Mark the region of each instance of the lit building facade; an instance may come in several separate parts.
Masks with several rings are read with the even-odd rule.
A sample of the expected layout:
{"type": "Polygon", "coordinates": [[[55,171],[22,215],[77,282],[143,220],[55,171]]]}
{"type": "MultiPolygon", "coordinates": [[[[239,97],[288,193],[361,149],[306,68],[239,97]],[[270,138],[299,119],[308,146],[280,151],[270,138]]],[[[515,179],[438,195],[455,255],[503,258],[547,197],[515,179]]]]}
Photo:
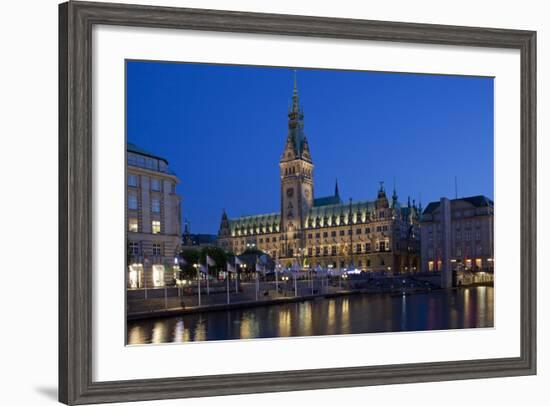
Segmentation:
{"type": "Polygon", "coordinates": [[[492,200],[484,196],[474,196],[450,200],[445,198],[438,202],[431,202],[425,209],[422,215],[421,228],[421,243],[422,269],[426,271],[440,271],[445,269],[444,261],[448,261],[449,271],[468,272],[481,272],[492,273],[494,269],[494,245],[493,236],[494,214],[494,205],[492,200]]]}
{"type": "Polygon", "coordinates": [[[218,237],[218,245],[226,250],[239,254],[251,246],[257,247],[286,266],[297,263],[302,267],[315,267],[347,269],[351,268],[372,271],[408,272],[417,270],[420,264],[419,221],[420,207],[410,203],[402,206],[399,202],[395,188],[391,197],[387,195],[382,181],[374,200],[342,202],[337,182],[333,196],[315,198],[314,189],[314,165],[307,138],[304,132],[303,111],[300,106],[297,88],[295,82],[291,107],[288,114],[288,134],[279,163],[280,173],[280,212],[233,218],[223,212],[218,237]]]}
{"type": "Polygon", "coordinates": [[[127,288],[147,288],[165,286],[173,283],[174,277],[174,272],[178,270],[175,262],[181,243],[180,197],[176,194],[176,186],[179,182],[177,176],[169,169],[167,161],[163,158],[150,153],[128,142],[127,146],[126,201],[127,253],[127,288]]]}

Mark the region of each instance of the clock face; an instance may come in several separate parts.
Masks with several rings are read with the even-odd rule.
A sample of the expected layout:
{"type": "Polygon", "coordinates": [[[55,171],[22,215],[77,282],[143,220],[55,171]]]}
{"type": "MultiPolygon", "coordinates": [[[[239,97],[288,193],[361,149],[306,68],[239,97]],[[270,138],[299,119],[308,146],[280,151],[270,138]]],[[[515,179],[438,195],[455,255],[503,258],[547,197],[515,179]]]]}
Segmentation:
{"type": "Polygon", "coordinates": [[[288,197],[292,197],[294,192],[293,188],[288,188],[286,192],[286,193],[288,197]]]}

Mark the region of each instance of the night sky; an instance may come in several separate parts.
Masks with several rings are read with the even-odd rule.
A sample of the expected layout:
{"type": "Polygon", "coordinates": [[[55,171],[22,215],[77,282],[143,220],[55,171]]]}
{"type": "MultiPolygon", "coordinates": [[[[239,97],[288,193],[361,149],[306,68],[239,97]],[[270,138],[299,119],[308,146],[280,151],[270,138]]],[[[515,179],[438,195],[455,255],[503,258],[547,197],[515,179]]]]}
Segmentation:
{"type": "MultiPolygon", "coordinates": [[[[380,180],[384,181],[389,196],[392,192],[394,177],[400,202],[406,203],[408,195],[417,200],[421,197],[423,206],[443,196],[455,198],[455,175],[458,180],[458,196],[485,195],[493,199],[493,78],[303,69],[297,68],[297,79],[305,126],[314,164],[315,198],[332,194],[337,178],[342,199],[369,200],[375,199],[380,180]]],[[[276,68],[128,61],[127,66],[127,140],[166,159],[181,181],[177,191],[182,197],[182,219],[189,219],[192,233],[217,233],[223,208],[232,217],[279,211],[280,200],[278,163],[287,136],[287,113],[292,94],[293,68],[276,68]]]]}

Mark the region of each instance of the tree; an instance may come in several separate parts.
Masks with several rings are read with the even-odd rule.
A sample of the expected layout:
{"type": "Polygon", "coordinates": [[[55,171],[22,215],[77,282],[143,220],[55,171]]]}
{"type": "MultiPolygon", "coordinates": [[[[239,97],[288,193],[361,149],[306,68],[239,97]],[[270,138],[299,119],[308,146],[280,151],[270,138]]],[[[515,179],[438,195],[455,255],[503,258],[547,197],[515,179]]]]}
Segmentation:
{"type": "Polygon", "coordinates": [[[186,279],[190,279],[196,277],[196,269],[192,266],[199,262],[200,256],[200,250],[193,248],[185,248],[180,252],[180,256],[184,261],[180,262],[180,269],[182,274],[181,276],[186,279]]]}

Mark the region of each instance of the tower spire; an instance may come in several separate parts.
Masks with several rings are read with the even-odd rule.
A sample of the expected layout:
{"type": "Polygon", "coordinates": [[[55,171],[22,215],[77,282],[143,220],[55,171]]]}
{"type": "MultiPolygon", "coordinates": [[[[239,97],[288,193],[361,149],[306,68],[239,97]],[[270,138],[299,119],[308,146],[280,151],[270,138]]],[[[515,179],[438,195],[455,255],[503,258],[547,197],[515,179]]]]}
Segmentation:
{"type": "Polygon", "coordinates": [[[297,113],[299,112],[299,100],[297,84],[297,71],[298,70],[294,69],[294,83],[292,101],[292,112],[297,113]]]}
{"type": "Polygon", "coordinates": [[[393,205],[394,207],[397,203],[398,198],[396,190],[396,185],[395,176],[393,179],[393,190],[392,199],[393,205]]]}
{"type": "Polygon", "coordinates": [[[338,181],[336,178],[335,185],[335,190],[334,195],[335,197],[339,197],[339,190],[338,181]]]}

